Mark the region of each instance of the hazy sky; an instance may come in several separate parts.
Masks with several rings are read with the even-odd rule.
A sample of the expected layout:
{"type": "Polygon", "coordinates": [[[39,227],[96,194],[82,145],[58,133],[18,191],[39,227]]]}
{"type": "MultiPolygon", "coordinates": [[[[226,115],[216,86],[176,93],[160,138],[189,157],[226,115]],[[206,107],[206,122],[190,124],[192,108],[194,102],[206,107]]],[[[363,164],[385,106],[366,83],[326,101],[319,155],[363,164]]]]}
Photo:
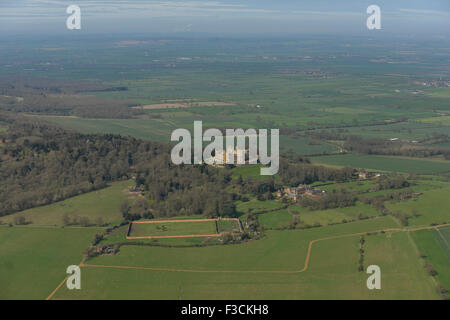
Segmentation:
{"type": "Polygon", "coordinates": [[[20,33],[47,34],[75,32],[84,33],[100,33],[137,32],[141,33],[204,32],[214,34],[286,34],[365,34],[369,32],[366,28],[366,8],[372,4],[380,5],[382,13],[382,32],[393,34],[418,34],[450,37],[450,0],[224,0],[220,1],[198,0],[187,1],[179,0],[38,0],[0,0],[0,35],[20,33]],[[66,9],[71,3],[80,6],[82,14],[82,31],[67,31],[65,23],[67,18],[66,9]]]}

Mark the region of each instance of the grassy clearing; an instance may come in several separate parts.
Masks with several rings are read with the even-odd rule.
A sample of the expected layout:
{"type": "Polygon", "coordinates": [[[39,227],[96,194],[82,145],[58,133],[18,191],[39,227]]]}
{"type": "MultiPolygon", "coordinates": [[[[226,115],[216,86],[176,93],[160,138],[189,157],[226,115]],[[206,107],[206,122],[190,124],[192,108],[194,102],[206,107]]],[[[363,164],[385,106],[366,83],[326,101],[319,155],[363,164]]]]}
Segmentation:
{"type": "Polygon", "coordinates": [[[66,268],[70,265],[76,265],[80,263],[84,251],[92,241],[94,234],[101,231],[97,228],[69,228],[39,227],[10,227],[0,226],[0,299],[45,299],[66,276],[66,268]]]}
{"type": "Polygon", "coordinates": [[[232,172],[232,177],[237,179],[240,175],[244,180],[246,177],[257,178],[264,178],[264,176],[261,176],[261,171],[260,173],[261,165],[244,165],[246,166],[242,166],[234,168],[232,172]]]}
{"type": "Polygon", "coordinates": [[[122,182],[112,183],[110,187],[71,198],[50,205],[34,208],[0,218],[0,220],[6,223],[13,223],[15,215],[23,215],[26,219],[26,221],[34,225],[48,225],[63,226],[63,217],[65,214],[72,218],[75,217],[88,217],[90,222],[94,224],[100,219],[105,223],[116,223],[121,221],[122,217],[119,209],[122,202],[130,196],[128,193],[129,188],[132,184],[132,181],[124,181],[122,182]]]}
{"type": "Polygon", "coordinates": [[[180,222],[158,223],[147,223],[143,224],[139,223],[133,223],[131,228],[130,237],[155,236],[169,236],[186,235],[190,235],[217,234],[215,221],[200,221],[198,222],[180,222]]]}
{"type": "Polygon", "coordinates": [[[419,160],[406,158],[370,155],[350,154],[345,155],[323,156],[310,158],[312,161],[316,163],[328,165],[343,166],[349,166],[359,168],[363,168],[376,170],[408,173],[427,174],[434,174],[450,172],[450,161],[445,161],[419,160]]]}

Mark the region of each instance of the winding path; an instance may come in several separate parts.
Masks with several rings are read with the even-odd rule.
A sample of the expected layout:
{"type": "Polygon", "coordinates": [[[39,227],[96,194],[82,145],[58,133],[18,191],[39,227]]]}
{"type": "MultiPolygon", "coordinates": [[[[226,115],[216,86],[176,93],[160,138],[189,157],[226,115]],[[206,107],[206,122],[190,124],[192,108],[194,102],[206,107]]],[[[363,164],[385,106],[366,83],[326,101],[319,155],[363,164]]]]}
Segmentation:
{"type": "MultiPolygon", "coordinates": [[[[450,223],[440,225],[412,228],[394,228],[377,230],[357,233],[339,235],[315,239],[310,241],[308,245],[307,255],[306,255],[304,267],[299,270],[221,270],[194,270],[186,269],[164,268],[129,266],[103,265],[84,264],[84,259],[79,265],[80,268],[107,268],[111,269],[134,270],[159,271],[191,273],[266,273],[289,274],[295,274],[302,273],[308,270],[313,244],[322,241],[342,238],[359,236],[382,232],[409,232],[413,231],[437,229],[441,227],[450,226],[450,223]]],[[[51,294],[45,300],[50,300],[69,277],[67,275],[65,278],[51,294]]]]}

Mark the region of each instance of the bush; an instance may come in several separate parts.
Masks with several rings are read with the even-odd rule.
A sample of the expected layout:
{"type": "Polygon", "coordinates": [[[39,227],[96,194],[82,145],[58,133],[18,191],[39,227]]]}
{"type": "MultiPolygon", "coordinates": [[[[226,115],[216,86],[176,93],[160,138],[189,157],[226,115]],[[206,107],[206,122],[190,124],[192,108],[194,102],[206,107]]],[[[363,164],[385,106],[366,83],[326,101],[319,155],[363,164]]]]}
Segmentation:
{"type": "Polygon", "coordinates": [[[17,225],[26,225],[27,223],[25,217],[22,215],[19,215],[15,216],[13,220],[14,220],[14,224],[17,225]]]}

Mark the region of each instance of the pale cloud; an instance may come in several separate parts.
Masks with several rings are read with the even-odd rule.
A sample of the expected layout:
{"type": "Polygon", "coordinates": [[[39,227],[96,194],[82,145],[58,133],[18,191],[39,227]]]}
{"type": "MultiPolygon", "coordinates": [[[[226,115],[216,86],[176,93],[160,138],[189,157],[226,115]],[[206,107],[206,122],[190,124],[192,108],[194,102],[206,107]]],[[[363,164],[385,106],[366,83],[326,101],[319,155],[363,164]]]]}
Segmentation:
{"type": "Polygon", "coordinates": [[[450,16],[450,12],[448,11],[429,10],[410,9],[402,9],[404,8],[398,10],[401,12],[415,14],[425,15],[432,16],[437,16],[435,15],[442,16],[450,16]]]}
{"type": "MultiPolygon", "coordinates": [[[[319,33],[336,32],[347,33],[353,30],[364,32],[367,3],[361,0],[323,0],[319,1],[305,0],[146,0],[0,0],[0,33],[8,33],[15,30],[24,30],[32,32],[42,30],[58,32],[60,26],[65,26],[66,8],[71,4],[78,4],[81,8],[86,32],[94,32],[101,30],[115,32],[144,30],[196,32],[227,32],[231,30],[238,32],[249,30],[255,33],[265,33],[274,31],[282,33],[303,30],[319,33]]],[[[425,30],[448,34],[450,7],[450,0],[427,0],[427,3],[418,4],[409,0],[376,0],[381,7],[386,27],[384,31],[398,32],[399,28],[408,29],[425,30]],[[426,20],[426,25],[419,23],[426,20]]]]}
{"type": "Polygon", "coordinates": [[[204,16],[214,14],[226,13],[231,14],[235,13],[260,14],[269,14],[275,12],[274,10],[255,8],[251,8],[242,4],[234,4],[217,1],[154,1],[118,0],[114,1],[108,0],[76,0],[71,2],[55,0],[27,0],[17,3],[18,5],[11,4],[2,10],[0,16],[12,18],[23,16],[38,16],[42,14],[46,17],[53,15],[58,16],[61,14],[61,10],[71,4],[78,4],[86,14],[91,15],[105,16],[112,15],[123,15],[121,16],[135,15],[153,17],[164,17],[183,16],[187,17],[204,16]]]}

